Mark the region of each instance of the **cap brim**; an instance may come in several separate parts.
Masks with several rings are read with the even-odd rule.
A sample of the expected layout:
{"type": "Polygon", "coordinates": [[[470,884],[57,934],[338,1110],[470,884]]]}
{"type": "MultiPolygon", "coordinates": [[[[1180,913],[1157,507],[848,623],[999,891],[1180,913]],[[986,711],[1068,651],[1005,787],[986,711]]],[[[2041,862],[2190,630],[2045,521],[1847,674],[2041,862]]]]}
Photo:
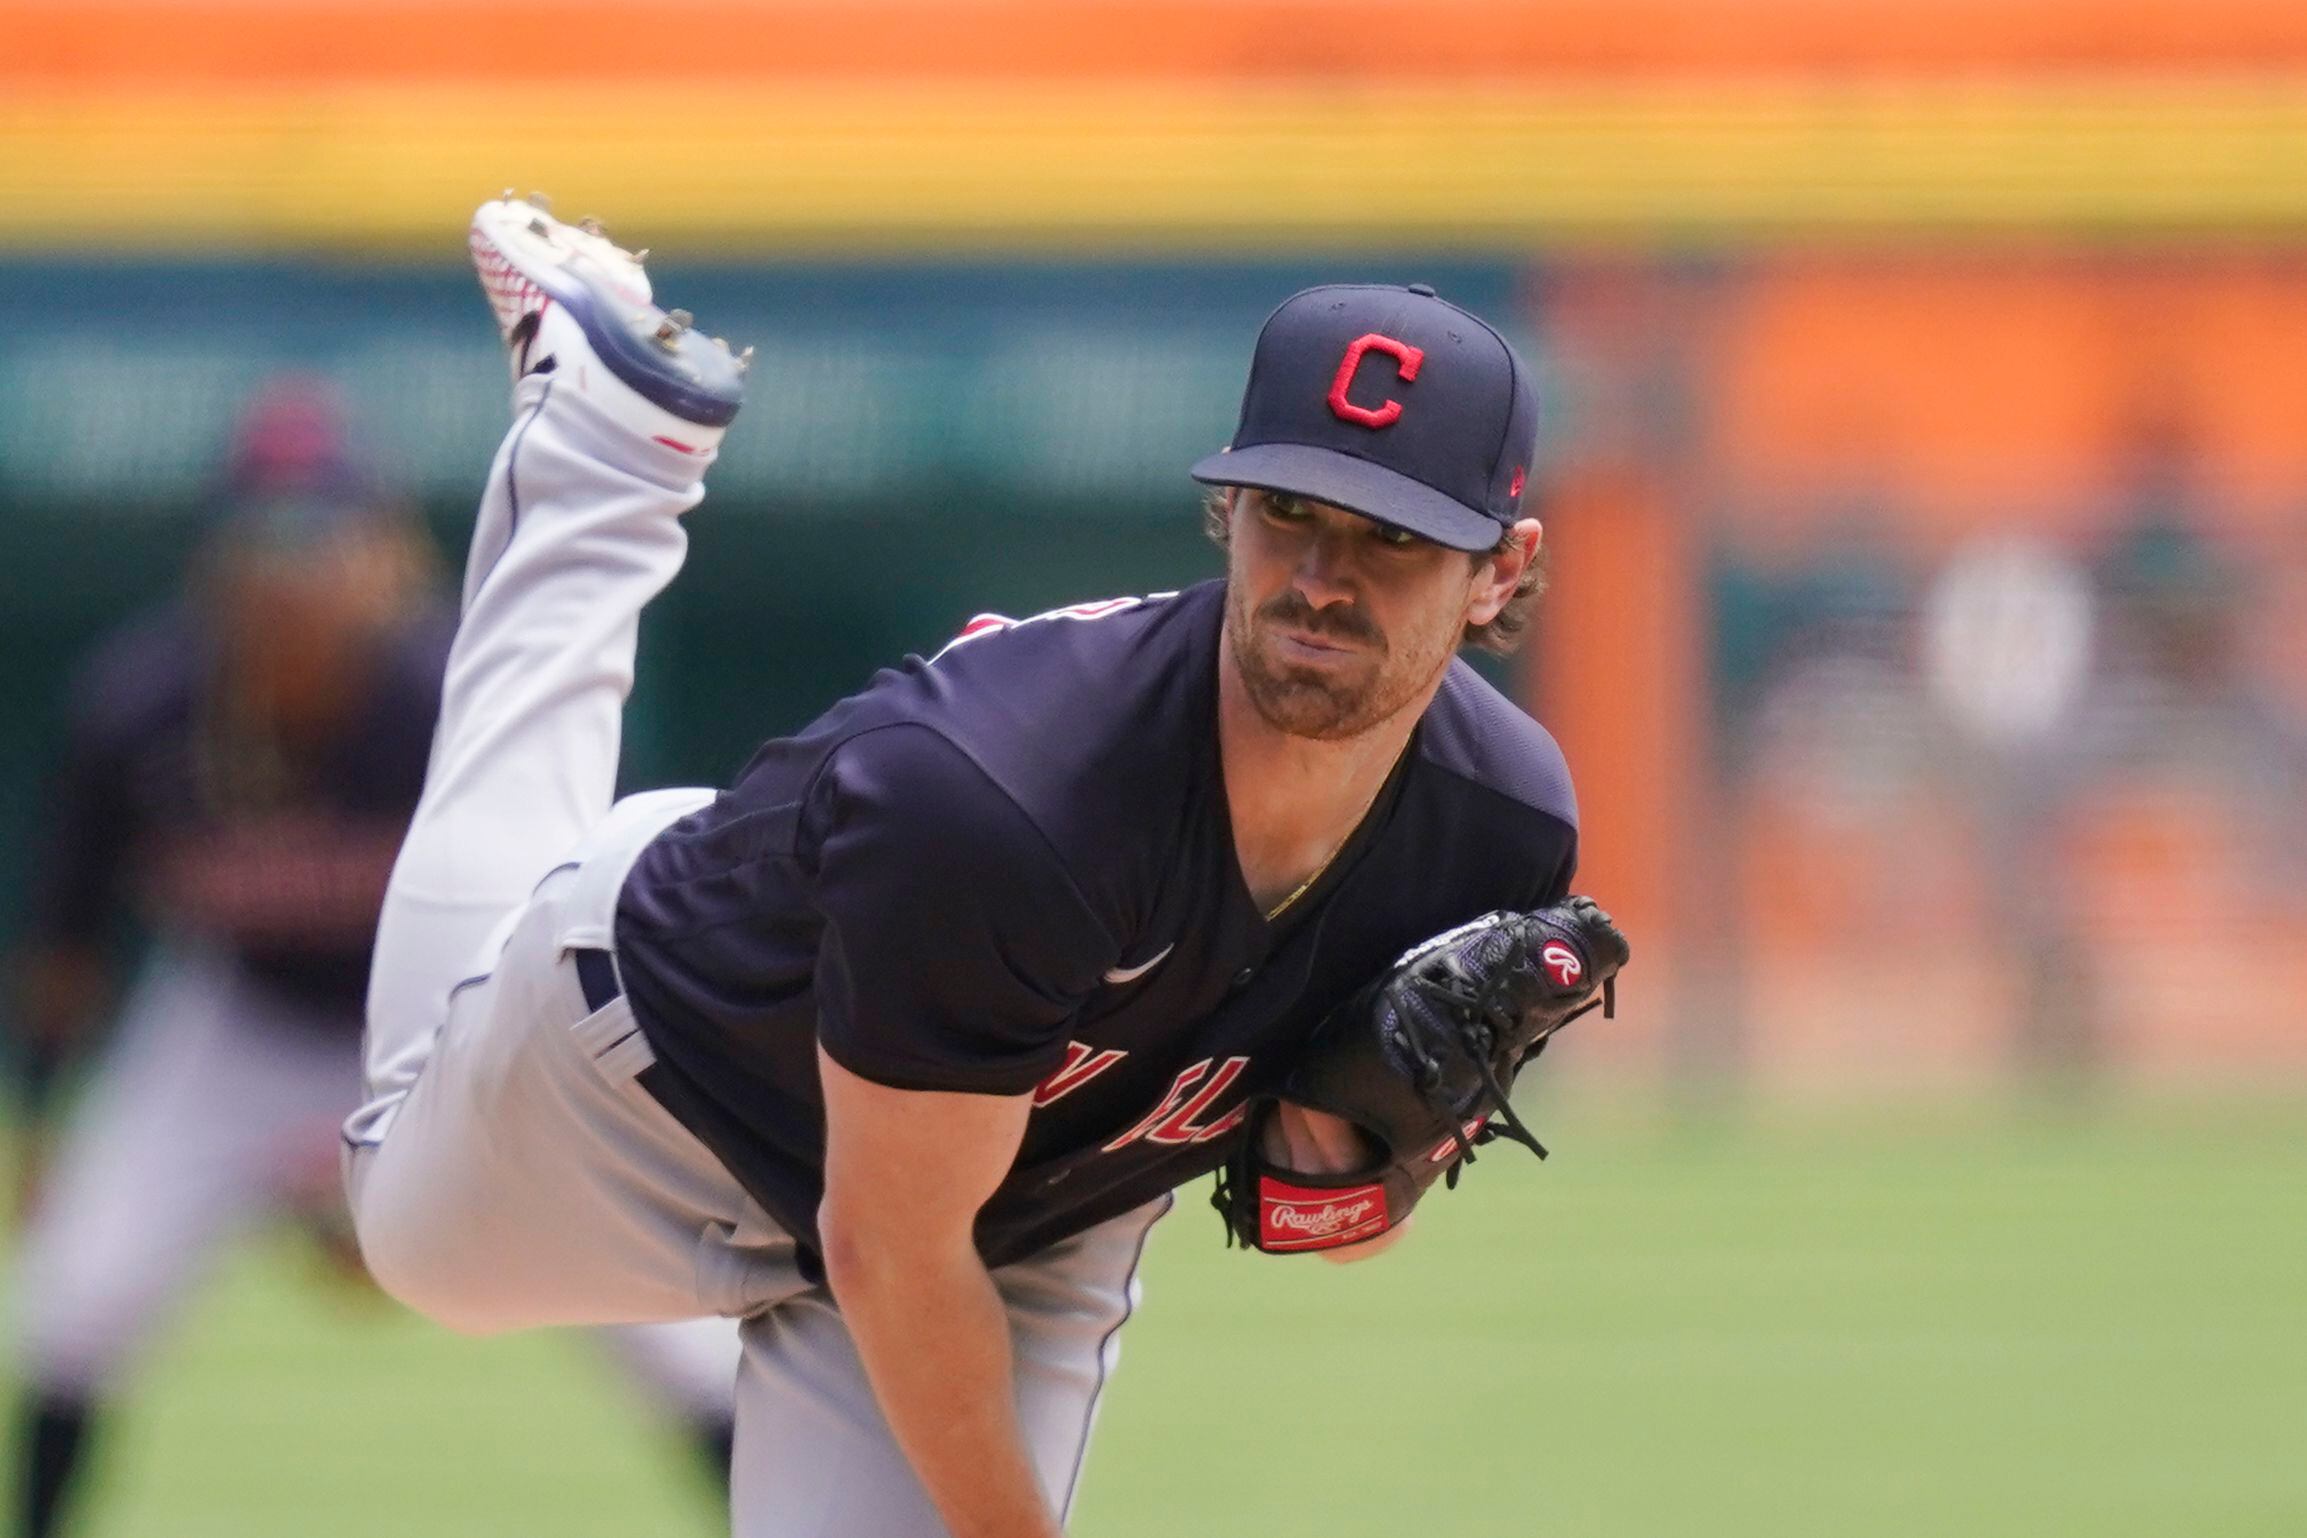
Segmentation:
{"type": "Polygon", "coordinates": [[[1445,546],[1472,553],[1493,549],[1506,527],[1497,520],[1394,470],[1335,450],[1296,444],[1260,444],[1224,451],[1199,460],[1189,473],[1205,484],[1242,486],[1291,495],[1334,506],[1404,529],[1445,546]]]}

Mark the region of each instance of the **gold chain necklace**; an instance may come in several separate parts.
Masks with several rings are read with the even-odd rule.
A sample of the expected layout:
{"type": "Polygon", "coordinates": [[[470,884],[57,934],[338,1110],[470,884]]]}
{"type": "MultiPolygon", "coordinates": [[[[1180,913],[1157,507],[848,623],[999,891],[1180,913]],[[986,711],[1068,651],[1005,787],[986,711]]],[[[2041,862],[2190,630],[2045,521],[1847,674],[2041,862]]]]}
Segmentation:
{"type": "Polygon", "coordinates": [[[1343,836],[1311,873],[1264,915],[1267,922],[1271,923],[1303,896],[1318,882],[1357,834],[1376,802],[1392,779],[1391,769],[1364,804],[1343,836]]]}
{"type": "Polygon", "coordinates": [[[1318,882],[1352,838],[1355,829],[1350,829],[1346,835],[1302,882],[1265,913],[1265,920],[1270,923],[1276,919],[1318,882]]]}

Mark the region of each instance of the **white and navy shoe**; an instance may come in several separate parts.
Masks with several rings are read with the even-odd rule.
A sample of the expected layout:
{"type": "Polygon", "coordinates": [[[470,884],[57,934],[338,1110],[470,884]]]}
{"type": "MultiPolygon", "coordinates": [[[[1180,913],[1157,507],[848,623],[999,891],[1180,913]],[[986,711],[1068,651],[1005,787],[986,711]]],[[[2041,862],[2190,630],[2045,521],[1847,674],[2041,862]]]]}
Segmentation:
{"type": "Polygon", "coordinates": [[[613,244],[593,219],[574,226],[553,218],[543,198],[516,199],[509,194],[476,210],[468,237],[472,259],[509,351],[514,381],[550,372],[561,388],[574,389],[619,424],[647,438],[700,457],[709,455],[740,407],[751,348],[734,355],[724,341],[695,333],[687,311],[658,309],[640,257],[613,244]]]}

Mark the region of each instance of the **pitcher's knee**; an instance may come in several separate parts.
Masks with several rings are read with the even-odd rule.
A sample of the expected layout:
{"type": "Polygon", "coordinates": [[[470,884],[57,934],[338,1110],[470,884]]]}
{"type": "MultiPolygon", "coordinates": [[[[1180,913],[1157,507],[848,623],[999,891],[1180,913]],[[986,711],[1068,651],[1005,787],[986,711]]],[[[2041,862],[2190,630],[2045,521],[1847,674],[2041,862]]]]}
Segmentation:
{"type": "Polygon", "coordinates": [[[462,1243],[442,1227],[411,1221],[409,1214],[377,1210],[377,1204],[355,1204],[355,1229],[362,1258],[372,1279],[389,1297],[435,1323],[462,1334],[483,1335],[519,1328],[525,1321],[513,1316],[494,1282],[498,1274],[485,1253],[462,1243]]]}

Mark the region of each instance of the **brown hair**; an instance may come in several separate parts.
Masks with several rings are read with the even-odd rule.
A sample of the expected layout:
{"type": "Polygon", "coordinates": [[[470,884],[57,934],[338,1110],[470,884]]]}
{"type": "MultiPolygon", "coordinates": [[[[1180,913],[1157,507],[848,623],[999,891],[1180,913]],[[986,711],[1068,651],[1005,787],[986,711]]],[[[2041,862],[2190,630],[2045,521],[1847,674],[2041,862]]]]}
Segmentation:
{"type": "MultiPolygon", "coordinates": [[[[1547,581],[1547,551],[1543,543],[1523,571],[1515,589],[1499,612],[1487,623],[1465,625],[1459,644],[1509,656],[1519,647],[1547,581]]],[[[1244,488],[1213,487],[1203,502],[1204,533],[1221,549],[1228,548],[1230,540],[1230,492],[1244,488]]],[[[1498,544],[1489,551],[1465,552],[1476,566],[1512,547],[1512,530],[1503,531],[1498,544]]]]}

